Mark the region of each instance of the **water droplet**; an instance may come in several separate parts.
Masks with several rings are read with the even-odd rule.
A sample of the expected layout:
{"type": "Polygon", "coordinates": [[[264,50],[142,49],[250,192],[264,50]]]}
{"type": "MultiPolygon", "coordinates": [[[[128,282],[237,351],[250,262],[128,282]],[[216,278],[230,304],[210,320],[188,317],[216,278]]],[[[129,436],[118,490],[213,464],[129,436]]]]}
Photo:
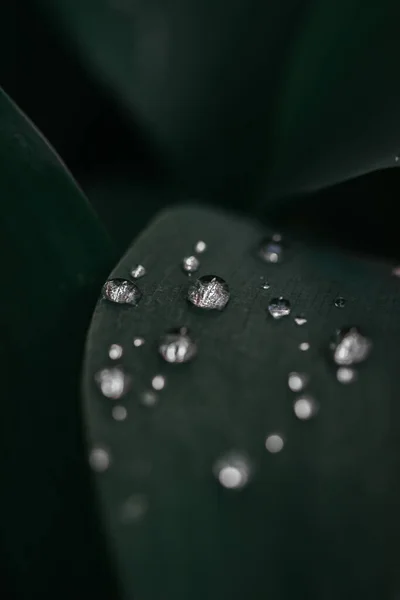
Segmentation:
{"type": "Polygon", "coordinates": [[[146,270],[144,266],[140,264],[138,264],[133,268],[131,272],[131,276],[135,279],[139,279],[146,275],[146,270]]]}
{"type": "Polygon", "coordinates": [[[193,273],[197,271],[199,269],[200,263],[199,259],[195,256],[189,256],[184,258],[182,262],[182,266],[183,270],[187,273],[193,273]]]}
{"type": "Polygon", "coordinates": [[[156,390],[158,391],[163,389],[165,387],[166,381],[165,377],[162,375],[157,375],[153,377],[152,382],[152,387],[156,390]]]}
{"type": "Polygon", "coordinates": [[[95,375],[95,379],[100,388],[103,395],[108,398],[113,399],[118,399],[123,395],[127,387],[127,378],[123,371],[119,368],[115,367],[116,368],[104,368],[95,375]]]}
{"type": "Polygon", "coordinates": [[[340,367],[337,371],[336,375],[337,379],[340,383],[347,384],[352,382],[356,380],[357,376],[357,374],[355,370],[349,367],[340,367]]]}
{"type": "Polygon", "coordinates": [[[298,316],[294,318],[295,323],[299,326],[301,326],[307,323],[307,319],[305,317],[301,316],[298,316]]]}
{"type": "Polygon", "coordinates": [[[270,289],[270,285],[269,282],[265,281],[266,282],[262,283],[261,287],[263,290],[267,290],[270,289]]]}
{"type": "Polygon", "coordinates": [[[124,406],[118,405],[113,407],[112,412],[112,417],[117,421],[122,421],[126,419],[127,415],[127,410],[124,406]]]}
{"type": "Polygon", "coordinates": [[[94,471],[99,472],[105,472],[109,468],[110,464],[110,456],[108,452],[104,448],[96,447],[91,450],[89,457],[89,462],[90,466],[94,471]]]}
{"type": "Polygon", "coordinates": [[[397,266],[392,269],[392,275],[394,275],[396,277],[400,277],[400,266],[397,266]]]}
{"type": "Polygon", "coordinates": [[[395,162],[399,162],[400,158],[399,154],[398,156],[397,154],[395,157],[395,162]]]}
{"type": "Polygon", "coordinates": [[[189,361],[197,354],[197,347],[193,340],[189,336],[185,327],[180,329],[176,329],[166,333],[160,341],[159,351],[164,360],[170,363],[184,363],[189,361]]]}
{"type": "Polygon", "coordinates": [[[207,248],[207,246],[205,242],[201,240],[200,240],[195,244],[194,251],[199,254],[204,253],[207,248]]]}
{"type": "Polygon", "coordinates": [[[301,344],[300,342],[299,349],[302,351],[308,351],[310,347],[310,344],[307,342],[302,342],[301,344]]]}
{"type": "Polygon", "coordinates": [[[297,418],[301,420],[308,420],[315,416],[317,412],[317,405],[314,399],[310,396],[303,395],[296,400],[293,405],[294,412],[297,418]]]}
{"type": "Polygon", "coordinates": [[[284,441],[282,437],[278,434],[271,434],[266,438],[265,445],[266,449],[271,453],[277,453],[279,452],[283,449],[284,445],[284,441]]]}
{"type": "Polygon", "coordinates": [[[340,308],[344,308],[346,304],[346,302],[345,298],[341,297],[337,297],[334,302],[335,307],[340,308]]]}
{"type": "Polygon", "coordinates": [[[144,516],[147,511],[148,507],[148,502],[146,496],[143,494],[134,494],[124,502],[121,511],[121,519],[125,522],[129,522],[136,521],[140,519],[144,516]]]}
{"type": "Polygon", "coordinates": [[[229,455],[224,457],[217,461],[214,467],[214,473],[223,487],[230,489],[241,489],[249,482],[251,468],[248,461],[242,456],[234,454],[229,455]]]}
{"type": "Polygon", "coordinates": [[[191,284],[189,288],[187,298],[194,306],[205,309],[212,310],[222,310],[228,302],[230,297],[229,285],[220,277],[212,275],[208,275],[199,278],[199,279],[191,284]]]}
{"type": "Polygon", "coordinates": [[[144,338],[140,337],[135,337],[133,340],[133,344],[135,347],[139,347],[143,346],[145,342],[144,338]]]}
{"type": "Polygon", "coordinates": [[[103,297],[112,302],[122,304],[137,305],[141,298],[142,294],[138,287],[133,282],[123,279],[113,279],[107,281],[103,287],[103,297]]]}
{"type": "Polygon", "coordinates": [[[152,407],[158,402],[158,398],[156,394],[152,391],[145,391],[141,396],[140,400],[143,405],[147,407],[152,407]]]}
{"type": "Polygon", "coordinates": [[[339,365],[347,366],[362,362],[367,358],[372,348],[372,342],[361,333],[358,328],[353,327],[340,330],[337,332],[335,340],[331,346],[333,353],[334,362],[339,365]]]}
{"type": "Polygon", "coordinates": [[[275,240],[273,236],[272,238],[267,239],[263,240],[259,248],[259,257],[264,261],[268,263],[280,263],[283,259],[283,247],[281,243],[281,238],[275,240]]]}
{"type": "Polygon", "coordinates": [[[291,391],[295,392],[299,392],[303,390],[305,387],[308,381],[308,377],[307,375],[303,373],[291,372],[288,377],[288,385],[291,391]]]}
{"type": "Polygon", "coordinates": [[[123,347],[118,344],[112,344],[109,349],[109,355],[110,359],[115,360],[117,360],[122,357],[123,351],[123,347]]]}
{"type": "Polygon", "coordinates": [[[274,233],[272,236],[272,240],[275,242],[281,242],[282,240],[282,235],[279,233],[274,233]]]}
{"type": "Polygon", "coordinates": [[[280,298],[275,298],[271,300],[268,307],[268,311],[274,319],[279,319],[286,316],[290,315],[291,309],[290,302],[282,297],[278,297],[280,298]]]}

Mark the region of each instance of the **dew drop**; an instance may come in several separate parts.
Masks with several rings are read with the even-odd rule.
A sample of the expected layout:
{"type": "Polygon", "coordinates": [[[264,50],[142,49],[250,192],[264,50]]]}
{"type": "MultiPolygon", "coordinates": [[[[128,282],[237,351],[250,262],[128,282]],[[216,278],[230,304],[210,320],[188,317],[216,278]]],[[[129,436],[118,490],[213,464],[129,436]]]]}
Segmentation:
{"type": "Polygon", "coordinates": [[[110,464],[110,456],[108,452],[104,448],[96,447],[91,450],[89,457],[89,464],[92,469],[97,472],[105,472],[109,468],[110,464]]]}
{"type": "Polygon", "coordinates": [[[131,276],[135,279],[139,279],[146,275],[146,270],[144,266],[140,264],[138,264],[133,268],[131,272],[131,276]]]}
{"type": "Polygon", "coordinates": [[[112,417],[117,421],[122,421],[126,419],[127,417],[127,410],[124,406],[118,405],[113,407],[112,412],[112,417]]]}
{"type": "Polygon", "coordinates": [[[303,391],[308,381],[308,377],[307,375],[303,373],[291,372],[288,377],[288,385],[291,391],[296,392],[298,392],[303,391]]]}
{"type": "Polygon", "coordinates": [[[207,247],[206,243],[204,241],[200,240],[195,244],[194,251],[199,254],[200,254],[206,251],[207,247]]]}
{"type": "Polygon", "coordinates": [[[336,374],[337,380],[341,383],[346,384],[351,383],[355,381],[357,377],[357,374],[355,370],[349,367],[340,367],[339,369],[338,367],[336,374]]]}
{"type": "Polygon", "coordinates": [[[108,300],[115,303],[133,305],[137,305],[141,298],[142,294],[138,287],[133,282],[123,279],[113,279],[106,282],[103,287],[103,297],[108,300]]]}
{"type": "Polygon", "coordinates": [[[300,342],[299,349],[302,351],[308,351],[310,347],[310,344],[307,342],[302,342],[301,344],[300,342]]]}
{"type": "Polygon", "coordinates": [[[162,337],[159,347],[159,352],[166,362],[173,363],[184,363],[189,361],[197,354],[197,346],[194,341],[190,338],[186,328],[181,328],[179,329],[175,329],[168,332],[162,337]]]}
{"type": "Polygon", "coordinates": [[[128,379],[124,372],[119,368],[115,367],[113,368],[106,368],[101,370],[95,375],[95,379],[100,388],[101,391],[104,396],[111,399],[117,399],[121,397],[127,389],[128,379]]]}
{"type": "Polygon", "coordinates": [[[346,302],[345,298],[341,297],[337,297],[334,302],[335,307],[340,308],[344,308],[346,304],[346,302]]]}
{"type": "Polygon", "coordinates": [[[142,405],[148,407],[152,407],[156,405],[158,401],[158,398],[156,394],[152,391],[148,390],[148,391],[143,392],[140,399],[142,405]]]}
{"type": "Polygon", "coordinates": [[[117,360],[122,357],[123,351],[123,349],[121,345],[117,344],[112,344],[109,349],[109,358],[113,360],[117,360]]]}
{"type": "Polygon", "coordinates": [[[197,271],[199,269],[200,263],[199,259],[195,256],[188,256],[183,259],[182,264],[182,269],[187,273],[193,273],[197,271]]]}
{"type": "Polygon", "coordinates": [[[265,446],[267,450],[271,453],[278,453],[283,449],[284,445],[284,441],[281,435],[277,434],[271,434],[266,438],[265,442],[265,446]]]}
{"type": "Polygon", "coordinates": [[[187,299],[195,306],[203,309],[212,310],[223,310],[230,298],[230,293],[228,284],[220,277],[212,275],[207,275],[200,278],[191,284],[188,290],[187,299]]]}
{"type": "Polygon", "coordinates": [[[143,346],[145,342],[144,338],[140,337],[135,337],[133,340],[133,344],[135,347],[139,347],[143,346]]]}
{"type": "Polygon", "coordinates": [[[307,319],[305,317],[301,316],[298,316],[294,318],[295,323],[299,326],[301,326],[307,323],[307,319]]]}
{"type": "Polygon", "coordinates": [[[278,297],[280,298],[275,298],[271,300],[268,307],[268,311],[274,319],[280,319],[290,314],[291,310],[290,302],[282,297],[278,297]]]}
{"type": "Polygon", "coordinates": [[[215,463],[213,471],[218,480],[223,487],[230,489],[241,489],[248,483],[251,472],[249,462],[242,456],[234,454],[230,454],[222,458],[215,463]]]}
{"type": "Polygon", "coordinates": [[[336,364],[346,366],[363,362],[368,356],[372,348],[372,342],[360,332],[356,326],[339,330],[336,335],[335,340],[331,346],[333,353],[333,359],[336,364]]]}
{"type": "Polygon", "coordinates": [[[270,263],[280,263],[283,259],[283,247],[281,243],[281,235],[278,240],[274,237],[263,240],[260,245],[258,253],[260,258],[265,262],[270,263]]]}
{"type": "Polygon", "coordinates": [[[163,389],[165,387],[166,381],[165,377],[162,375],[157,375],[153,377],[152,382],[152,386],[155,390],[159,391],[163,389]]]}
{"type": "Polygon", "coordinates": [[[298,419],[303,420],[308,420],[315,416],[317,412],[317,405],[314,399],[310,396],[304,395],[298,398],[297,398],[293,405],[293,409],[295,414],[298,419]]]}

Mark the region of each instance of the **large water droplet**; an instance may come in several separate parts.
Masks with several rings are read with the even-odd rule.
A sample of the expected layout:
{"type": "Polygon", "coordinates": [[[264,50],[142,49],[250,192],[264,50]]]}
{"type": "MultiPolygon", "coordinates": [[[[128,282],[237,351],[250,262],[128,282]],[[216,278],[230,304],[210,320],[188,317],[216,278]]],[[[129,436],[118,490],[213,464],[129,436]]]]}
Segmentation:
{"type": "Polygon", "coordinates": [[[293,405],[293,409],[295,414],[298,419],[303,420],[308,420],[315,416],[317,412],[318,408],[317,404],[312,397],[307,395],[304,395],[298,398],[297,398],[293,405]]]}
{"type": "Polygon", "coordinates": [[[135,279],[139,279],[146,275],[146,270],[144,266],[140,264],[138,264],[133,268],[131,272],[131,276],[135,279]]]}
{"type": "Polygon", "coordinates": [[[197,271],[199,269],[200,263],[199,259],[195,256],[189,256],[184,258],[182,262],[182,266],[183,270],[187,273],[193,273],[197,271]]]}
{"type": "Polygon", "coordinates": [[[164,388],[166,384],[166,380],[164,376],[162,375],[157,375],[153,377],[152,382],[152,386],[155,390],[159,391],[163,389],[164,388]]]}
{"type": "Polygon", "coordinates": [[[122,357],[123,351],[123,349],[121,345],[117,344],[112,344],[109,349],[109,355],[110,359],[115,360],[117,360],[122,357]]]}
{"type": "Polygon", "coordinates": [[[357,376],[357,374],[355,370],[349,367],[339,367],[336,374],[337,380],[341,383],[346,384],[351,383],[356,380],[357,376]]]}
{"type": "Polygon", "coordinates": [[[199,254],[204,253],[207,248],[207,246],[205,242],[201,240],[200,240],[195,244],[194,251],[199,254]]]}
{"type": "Polygon", "coordinates": [[[230,297],[229,285],[220,277],[212,275],[208,275],[199,278],[199,279],[191,284],[189,288],[187,298],[194,306],[205,309],[212,310],[222,310],[228,302],[230,297]]]}
{"type": "Polygon", "coordinates": [[[250,464],[246,458],[240,455],[234,454],[230,454],[217,461],[213,470],[215,475],[223,487],[230,489],[241,489],[248,483],[251,472],[250,464]]]}
{"type": "Polygon", "coordinates": [[[281,435],[277,434],[271,434],[266,438],[265,442],[265,446],[267,450],[271,453],[277,453],[281,451],[283,449],[284,445],[284,440],[281,435]]]}
{"type": "Polygon", "coordinates": [[[278,297],[280,298],[275,298],[271,300],[268,307],[268,311],[274,319],[279,319],[289,315],[291,311],[291,307],[290,302],[282,297],[278,297]]]}
{"type": "Polygon", "coordinates": [[[281,237],[277,238],[276,235],[271,238],[266,239],[261,242],[259,249],[259,255],[262,260],[268,263],[280,263],[283,259],[283,246],[281,242],[281,237]]]}
{"type": "Polygon", "coordinates": [[[138,287],[133,282],[123,279],[113,279],[107,281],[103,287],[103,297],[112,302],[122,304],[137,305],[141,298],[142,294],[138,287]]]}
{"type": "Polygon", "coordinates": [[[123,395],[127,388],[128,379],[124,372],[120,368],[114,367],[116,368],[104,368],[95,375],[95,379],[100,388],[101,391],[104,396],[111,399],[118,399],[123,395]]]}
{"type": "Polygon", "coordinates": [[[302,342],[301,344],[300,342],[299,349],[302,351],[308,351],[310,347],[310,344],[307,342],[302,342]]]}
{"type": "Polygon", "coordinates": [[[288,377],[288,385],[291,391],[295,392],[299,392],[303,390],[305,387],[308,381],[308,377],[307,375],[303,373],[291,372],[288,377]]]}
{"type": "Polygon", "coordinates": [[[170,363],[185,363],[192,359],[197,354],[197,347],[194,341],[189,336],[186,328],[179,328],[166,333],[160,341],[159,351],[164,360],[170,363]]]}
{"type": "Polygon", "coordinates": [[[335,307],[340,308],[344,308],[346,304],[346,302],[345,298],[341,297],[337,297],[334,302],[335,307]]]}
{"type": "Polygon", "coordinates": [[[354,327],[350,327],[338,331],[335,340],[331,346],[333,353],[334,362],[339,365],[347,366],[362,362],[367,358],[372,348],[372,342],[360,332],[358,328],[354,327]]]}
{"type": "Polygon", "coordinates": [[[107,450],[100,447],[96,447],[91,450],[89,457],[89,463],[92,469],[97,472],[104,472],[109,468],[110,464],[110,456],[107,450]]]}

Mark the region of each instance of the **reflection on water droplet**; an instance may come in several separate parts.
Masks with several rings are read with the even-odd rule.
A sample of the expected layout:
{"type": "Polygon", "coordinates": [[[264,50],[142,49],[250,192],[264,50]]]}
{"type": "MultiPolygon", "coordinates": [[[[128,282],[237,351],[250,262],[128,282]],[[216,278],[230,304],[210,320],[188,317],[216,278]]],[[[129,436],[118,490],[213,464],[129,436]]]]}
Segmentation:
{"type": "Polygon", "coordinates": [[[357,376],[357,374],[355,370],[349,367],[340,367],[337,371],[336,375],[339,382],[345,384],[350,383],[356,380],[357,376]]]}
{"type": "Polygon", "coordinates": [[[392,274],[396,277],[400,277],[400,266],[397,266],[392,269],[392,274]]]}
{"type": "Polygon", "coordinates": [[[272,238],[263,240],[260,245],[258,253],[260,258],[265,262],[270,263],[280,263],[283,259],[283,247],[281,243],[281,238],[275,240],[273,236],[272,238]]]}
{"type": "Polygon", "coordinates": [[[99,472],[105,472],[109,468],[110,464],[110,456],[108,452],[104,448],[96,447],[91,450],[89,457],[89,462],[90,466],[94,471],[99,472]]]}
{"type": "Polygon", "coordinates": [[[133,282],[122,279],[113,279],[107,281],[103,287],[103,297],[112,302],[122,304],[137,305],[141,298],[142,294],[138,287],[133,282]]]}
{"type": "Polygon", "coordinates": [[[302,342],[301,344],[300,342],[299,349],[302,351],[308,351],[310,347],[310,344],[307,342],[302,342]]]}
{"type": "Polygon", "coordinates": [[[278,434],[271,434],[266,438],[265,445],[266,449],[271,453],[277,453],[279,452],[283,449],[284,445],[284,441],[282,437],[278,434]]]}
{"type": "Polygon", "coordinates": [[[211,275],[201,277],[190,285],[188,292],[187,299],[195,306],[203,309],[212,310],[222,310],[228,302],[230,297],[229,286],[221,277],[211,275]]]}
{"type": "Polygon", "coordinates": [[[152,391],[146,391],[142,393],[140,400],[143,405],[147,407],[151,407],[155,405],[158,401],[158,398],[156,394],[152,391]]]}
{"type": "Polygon", "coordinates": [[[144,266],[140,264],[138,264],[133,268],[131,272],[131,276],[135,279],[139,279],[146,275],[146,270],[144,266]]]}
{"type": "Polygon", "coordinates": [[[124,406],[118,405],[113,407],[112,412],[112,417],[117,421],[122,421],[126,419],[127,415],[127,410],[124,406]]]}
{"type": "Polygon", "coordinates": [[[162,375],[157,375],[153,377],[152,382],[152,387],[156,390],[158,391],[163,389],[165,387],[166,381],[165,377],[162,375]]]}
{"type": "Polygon", "coordinates": [[[286,316],[290,315],[291,309],[290,302],[282,297],[272,299],[268,307],[268,311],[274,319],[279,319],[286,316]]]}
{"type": "Polygon", "coordinates": [[[339,365],[347,366],[362,362],[367,358],[372,348],[372,342],[361,333],[357,327],[343,328],[337,332],[335,340],[331,346],[334,362],[339,365]]]}
{"type": "Polygon", "coordinates": [[[184,363],[189,361],[197,354],[197,347],[194,341],[189,336],[186,328],[184,328],[171,330],[160,340],[159,351],[164,360],[170,363],[184,363]]]}
{"type": "Polygon", "coordinates": [[[298,316],[294,318],[295,323],[299,326],[301,326],[307,323],[307,319],[305,317],[301,316],[298,316]]]}
{"type": "Polygon", "coordinates": [[[304,373],[291,372],[288,377],[288,385],[291,391],[296,392],[302,391],[305,387],[307,383],[308,379],[307,375],[303,374],[304,373]]]}
{"type": "Polygon", "coordinates": [[[261,286],[261,287],[263,290],[267,290],[270,289],[270,285],[266,280],[261,286]]]}
{"type": "Polygon", "coordinates": [[[118,344],[112,344],[109,349],[109,355],[110,359],[115,360],[117,360],[122,357],[123,351],[123,347],[118,344]]]}
{"type": "Polygon", "coordinates": [[[139,347],[143,346],[145,342],[144,338],[140,337],[135,337],[133,340],[133,344],[135,347],[139,347]]]}
{"type": "Polygon", "coordinates": [[[230,454],[217,461],[213,470],[221,485],[229,489],[241,489],[248,483],[251,469],[248,461],[242,456],[234,454],[230,454]]]}
{"type": "Polygon", "coordinates": [[[121,397],[126,390],[128,382],[128,378],[120,368],[115,367],[113,368],[104,368],[95,375],[95,379],[100,388],[101,391],[104,396],[111,399],[117,399],[121,397]]]}
{"type": "Polygon", "coordinates": [[[146,496],[143,494],[134,494],[126,500],[123,504],[121,511],[121,519],[126,523],[139,520],[144,516],[148,509],[148,502],[146,496]]]}
{"type": "Polygon", "coordinates": [[[334,302],[335,307],[340,308],[344,308],[346,304],[346,300],[342,297],[337,297],[334,302]]]}
{"type": "Polygon", "coordinates": [[[193,273],[197,271],[199,269],[200,263],[199,259],[195,256],[189,256],[184,258],[182,262],[182,266],[183,270],[187,273],[193,273]]]}
{"type": "Polygon", "coordinates": [[[204,253],[207,248],[207,246],[205,242],[201,240],[195,244],[194,251],[199,254],[204,253]]]}
{"type": "Polygon", "coordinates": [[[303,395],[297,399],[294,403],[293,407],[296,417],[302,420],[308,420],[315,416],[317,412],[317,405],[314,399],[310,396],[303,395]]]}

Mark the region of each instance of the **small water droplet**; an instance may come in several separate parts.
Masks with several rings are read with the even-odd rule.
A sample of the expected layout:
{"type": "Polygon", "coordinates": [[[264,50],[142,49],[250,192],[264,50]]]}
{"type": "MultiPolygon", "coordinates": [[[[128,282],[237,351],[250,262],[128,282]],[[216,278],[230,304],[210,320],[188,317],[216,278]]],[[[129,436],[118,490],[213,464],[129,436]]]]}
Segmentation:
{"type": "Polygon", "coordinates": [[[155,406],[158,401],[158,398],[156,394],[152,391],[146,391],[142,393],[140,400],[142,405],[146,406],[147,407],[151,407],[155,406]]]}
{"type": "Polygon", "coordinates": [[[122,304],[137,305],[141,298],[142,294],[138,287],[133,282],[123,279],[113,279],[107,281],[103,287],[103,297],[112,302],[122,304]]]}
{"type": "Polygon", "coordinates": [[[200,240],[195,244],[194,251],[199,254],[204,253],[207,248],[207,246],[205,242],[201,240],[200,240]]]}
{"type": "Polygon", "coordinates": [[[289,315],[291,311],[291,307],[290,302],[282,297],[278,297],[280,298],[275,298],[271,300],[268,307],[268,311],[274,319],[279,319],[289,315]]]}
{"type": "Polygon", "coordinates": [[[281,242],[282,240],[282,235],[279,233],[274,233],[272,236],[272,240],[275,242],[281,242]]]}
{"type": "Polygon", "coordinates": [[[340,383],[347,384],[352,382],[356,380],[357,376],[357,374],[355,370],[349,367],[339,367],[336,374],[337,379],[340,383]]]}
{"type": "Polygon", "coordinates": [[[189,336],[186,328],[181,328],[179,329],[175,329],[168,332],[162,337],[159,347],[159,351],[164,360],[170,363],[184,363],[189,361],[197,354],[197,347],[194,341],[189,336]]]}
{"type": "Polygon", "coordinates": [[[308,351],[310,347],[310,344],[307,342],[302,342],[301,344],[300,342],[299,349],[302,351],[308,351]]]}
{"type": "Polygon", "coordinates": [[[294,318],[295,323],[299,326],[301,326],[307,323],[307,319],[305,317],[301,316],[298,316],[294,318]]]}
{"type": "Polygon", "coordinates": [[[392,269],[392,275],[394,275],[396,277],[400,277],[400,266],[397,266],[392,269]]]}
{"type": "Polygon", "coordinates": [[[189,256],[184,258],[182,262],[182,266],[183,270],[187,273],[193,273],[197,271],[199,269],[200,263],[199,259],[195,256],[189,256]]]}
{"type": "Polygon", "coordinates": [[[346,302],[345,298],[341,297],[337,297],[334,302],[335,307],[340,308],[344,308],[346,304],[346,302]]]}
{"type": "Polygon", "coordinates": [[[146,496],[143,494],[134,494],[126,500],[123,504],[121,511],[121,519],[126,523],[139,520],[139,519],[143,518],[148,508],[148,502],[146,496]]]}
{"type": "Polygon", "coordinates": [[[152,382],[152,387],[156,390],[158,391],[163,389],[165,387],[166,381],[165,377],[162,375],[157,375],[153,377],[152,382]]]}
{"type": "Polygon", "coordinates": [[[270,289],[271,286],[270,286],[269,282],[265,281],[266,282],[262,283],[261,287],[263,290],[267,290],[270,289]]]}
{"type": "Polygon", "coordinates": [[[263,240],[260,245],[258,253],[260,258],[265,262],[270,263],[280,263],[283,259],[283,247],[281,243],[281,237],[277,241],[273,237],[268,239],[263,240]]]}
{"type": "Polygon", "coordinates": [[[121,397],[127,389],[128,379],[124,372],[119,368],[115,367],[113,368],[106,368],[101,370],[95,375],[95,379],[100,388],[101,391],[104,396],[111,399],[117,399],[121,397]]]}
{"type": "Polygon", "coordinates": [[[398,155],[396,155],[395,158],[395,162],[399,162],[400,160],[400,156],[398,155]]]}
{"type": "Polygon", "coordinates": [[[144,266],[140,264],[137,264],[131,271],[131,276],[135,279],[139,279],[146,275],[146,270],[144,266]]]}
{"type": "Polygon", "coordinates": [[[230,454],[217,461],[213,469],[214,473],[222,486],[229,489],[241,489],[248,483],[251,472],[250,465],[247,459],[242,456],[234,454],[230,454]]]}
{"type": "Polygon", "coordinates": [[[145,342],[144,338],[140,337],[135,337],[133,340],[133,344],[135,347],[139,347],[143,346],[145,342]]]}
{"type": "Polygon", "coordinates": [[[108,452],[104,448],[96,447],[91,450],[89,457],[89,462],[90,466],[94,471],[99,472],[105,472],[109,468],[110,464],[110,456],[108,452]]]}
{"type": "Polygon", "coordinates": [[[308,381],[308,377],[307,375],[303,373],[291,372],[288,377],[288,385],[291,391],[295,392],[299,392],[303,390],[305,387],[308,381]]]}
{"type": "Polygon", "coordinates": [[[127,410],[124,406],[118,405],[113,407],[112,412],[112,417],[117,421],[122,421],[126,419],[127,415],[127,410]]]}
{"type": "Polygon", "coordinates": [[[339,330],[336,335],[335,340],[331,346],[334,362],[339,365],[348,366],[362,362],[367,358],[372,348],[372,342],[361,333],[357,327],[351,327],[339,330]]]}
{"type": "Polygon", "coordinates": [[[228,302],[230,297],[229,285],[220,277],[212,275],[208,275],[199,278],[199,279],[191,284],[188,290],[187,298],[194,306],[209,310],[222,310],[228,302]]]}
{"type": "Polygon", "coordinates": [[[265,442],[265,446],[267,450],[271,453],[278,453],[283,449],[284,445],[284,440],[281,435],[277,434],[271,434],[266,438],[265,442]]]}
{"type": "Polygon", "coordinates": [[[121,345],[117,344],[112,344],[109,349],[109,355],[110,359],[115,360],[117,360],[122,357],[123,351],[123,349],[121,345]]]}
{"type": "Polygon", "coordinates": [[[293,406],[294,412],[297,418],[301,420],[308,420],[315,416],[317,412],[317,405],[314,399],[310,396],[304,395],[295,400],[293,406]]]}

